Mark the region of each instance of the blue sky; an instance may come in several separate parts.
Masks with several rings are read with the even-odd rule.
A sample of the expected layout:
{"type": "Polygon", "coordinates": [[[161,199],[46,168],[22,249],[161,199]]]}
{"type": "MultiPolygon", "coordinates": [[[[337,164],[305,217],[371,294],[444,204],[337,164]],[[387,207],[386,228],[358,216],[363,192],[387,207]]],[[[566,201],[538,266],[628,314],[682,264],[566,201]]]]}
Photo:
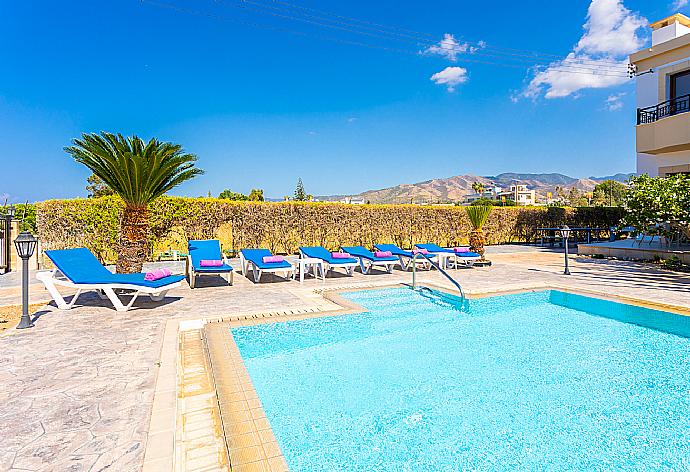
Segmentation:
{"type": "Polygon", "coordinates": [[[200,157],[198,164],[207,173],[177,190],[176,194],[194,196],[263,188],[267,196],[279,198],[292,193],[299,176],[311,194],[352,194],[363,190],[462,174],[494,175],[503,172],[559,172],[578,177],[634,171],[634,86],[620,78],[561,72],[586,64],[612,68],[630,50],[649,41],[649,32],[642,25],[674,13],[673,1],[596,0],[571,2],[499,1],[488,7],[479,2],[439,1],[427,6],[419,2],[340,0],[325,3],[312,0],[236,0],[144,0],[47,2],[0,1],[0,58],[0,159],[4,175],[0,188],[14,202],[83,196],[87,171],[61,150],[83,132],[106,130],[177,142],[200,157]],[[538,52],[537,60],[514,50],[538,52]],[[572,52],[576,62],[558,62],[572,52]]]}

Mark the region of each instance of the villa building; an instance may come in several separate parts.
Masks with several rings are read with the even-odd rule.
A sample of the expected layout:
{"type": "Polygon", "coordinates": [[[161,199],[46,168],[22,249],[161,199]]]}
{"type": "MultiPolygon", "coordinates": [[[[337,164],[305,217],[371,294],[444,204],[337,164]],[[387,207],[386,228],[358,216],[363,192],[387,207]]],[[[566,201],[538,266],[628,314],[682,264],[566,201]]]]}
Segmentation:
{"type": "Polygon", "coordinates": [[[504,201],[513,201],[518,205],[534,205],[536,202],[536,194],[535,190],[530,190],[526,185],[520,184],[512,184],[508,190],[498,187],[489,188],[480,193],[471,194],[465,197],[466,203],[471,203],[480,199],[487,199],[499,202],[504,201]]]}
{"type": "Polygon", "coordinates": [[[356,197],[347,197],[341,200],[340,199],[340,203],[362,205],[367,203],[364,199],[356,197]]]}
{"type": "Polygon", "coordinates": [[[504,190],[500,187],[490,187],[485,189],[480,193],[475,193],[465,196],[465,203],[471,203],[480,199],[497,200],[497,195],[504,190]]]}
{"type": "Polygon", "coordinates": [[[499,201],[506,200],[514,201],[518,205],[524,206],[527,205],[534,205],[536,202],[536,194],[535,190],[530,190],[527,185],[519,184],[512,184],[508,190],[497,193],[497,198],[499,201]]]}
{"type": "Polygon", "coordinates": [[[690,18],[679,13],[650,25],[652,32],[652,46],[631,55],[630,62],[635,68],[636,75],[637,111],[636,141],[637,157],[637,170],[639,174],[646,173],[652,176],[666,176],[679,173],[690,173],[690,18]]]}

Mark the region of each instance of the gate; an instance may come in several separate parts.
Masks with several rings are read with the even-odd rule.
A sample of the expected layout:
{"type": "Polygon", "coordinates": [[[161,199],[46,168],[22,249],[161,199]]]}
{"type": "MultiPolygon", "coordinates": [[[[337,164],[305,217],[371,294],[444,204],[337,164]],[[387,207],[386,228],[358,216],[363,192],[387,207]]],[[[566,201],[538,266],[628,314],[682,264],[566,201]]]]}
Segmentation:
{"type": "Polygon", "coordinates": [[[0,217],[0,269],[4,273],[11,271],[11,259],[10,255],[11,245],[11,222],[10,218],[4,217],[0,217]]]}

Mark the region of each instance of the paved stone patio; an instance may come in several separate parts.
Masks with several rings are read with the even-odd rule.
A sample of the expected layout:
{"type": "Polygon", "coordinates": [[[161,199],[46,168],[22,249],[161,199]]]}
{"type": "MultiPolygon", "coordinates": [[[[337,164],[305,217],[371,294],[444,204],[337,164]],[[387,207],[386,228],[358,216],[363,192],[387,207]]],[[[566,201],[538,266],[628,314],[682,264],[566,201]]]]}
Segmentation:
{"type": "MultiPolygon", "coordinates": [[[[409,283],[412,276],[397,270],[392,274],[337,276],[323,282],[310,279],[301,284],[267,276],[261,285],[236,275],[234,287],[226,287],[221,279],[206,278],[195,291],[184,286],[171,292],[163,304],[141,299],[129,313],[118,313],[94,295],[82,296],[78,307],[65,313],[47,305],[36,313],[36,328],[23,331],[12,330],[0,339],[0,471],[139,471],[143,464],[157,374],[168,365],[160,366],[163,335],[167,321],[193,319],[287,310],[321,309],[327,305],[316,289],[409,283]]],[[[503,247],[489,252],[493,267],[451,271],[469,294],[554,286],[582,289],[690,308],[690,276],[657,270],[649,266],[623,262],[572,258],[571,277],[562,276],[563,255],[545,250],[503,247]]],[[[19,293],[15,285],[0,283],[0,305],[18,303],[19,293]]],[[[418,272],[419,281],[452,288],[437,272],[418,272]]],[[[46,293],[34,285],[32,300],[46,299],[46,293]]]]}

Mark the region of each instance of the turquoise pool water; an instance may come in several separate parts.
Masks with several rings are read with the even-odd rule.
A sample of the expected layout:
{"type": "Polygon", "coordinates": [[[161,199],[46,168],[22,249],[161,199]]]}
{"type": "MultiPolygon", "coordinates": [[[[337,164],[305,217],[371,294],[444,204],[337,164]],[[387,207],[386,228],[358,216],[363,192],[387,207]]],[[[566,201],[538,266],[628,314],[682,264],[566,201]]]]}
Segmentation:
{"type": "Polygon", "coordinates": [[[347,293],[344,297],[367,308],[367,313],[239,328],[232,331],[291,471],[445,471],[468,470],[690,470],[690,318],[554,291],[530,293],[473,300],[464,305],[454,299],[421,294],[406,288],[347,293]]]}

